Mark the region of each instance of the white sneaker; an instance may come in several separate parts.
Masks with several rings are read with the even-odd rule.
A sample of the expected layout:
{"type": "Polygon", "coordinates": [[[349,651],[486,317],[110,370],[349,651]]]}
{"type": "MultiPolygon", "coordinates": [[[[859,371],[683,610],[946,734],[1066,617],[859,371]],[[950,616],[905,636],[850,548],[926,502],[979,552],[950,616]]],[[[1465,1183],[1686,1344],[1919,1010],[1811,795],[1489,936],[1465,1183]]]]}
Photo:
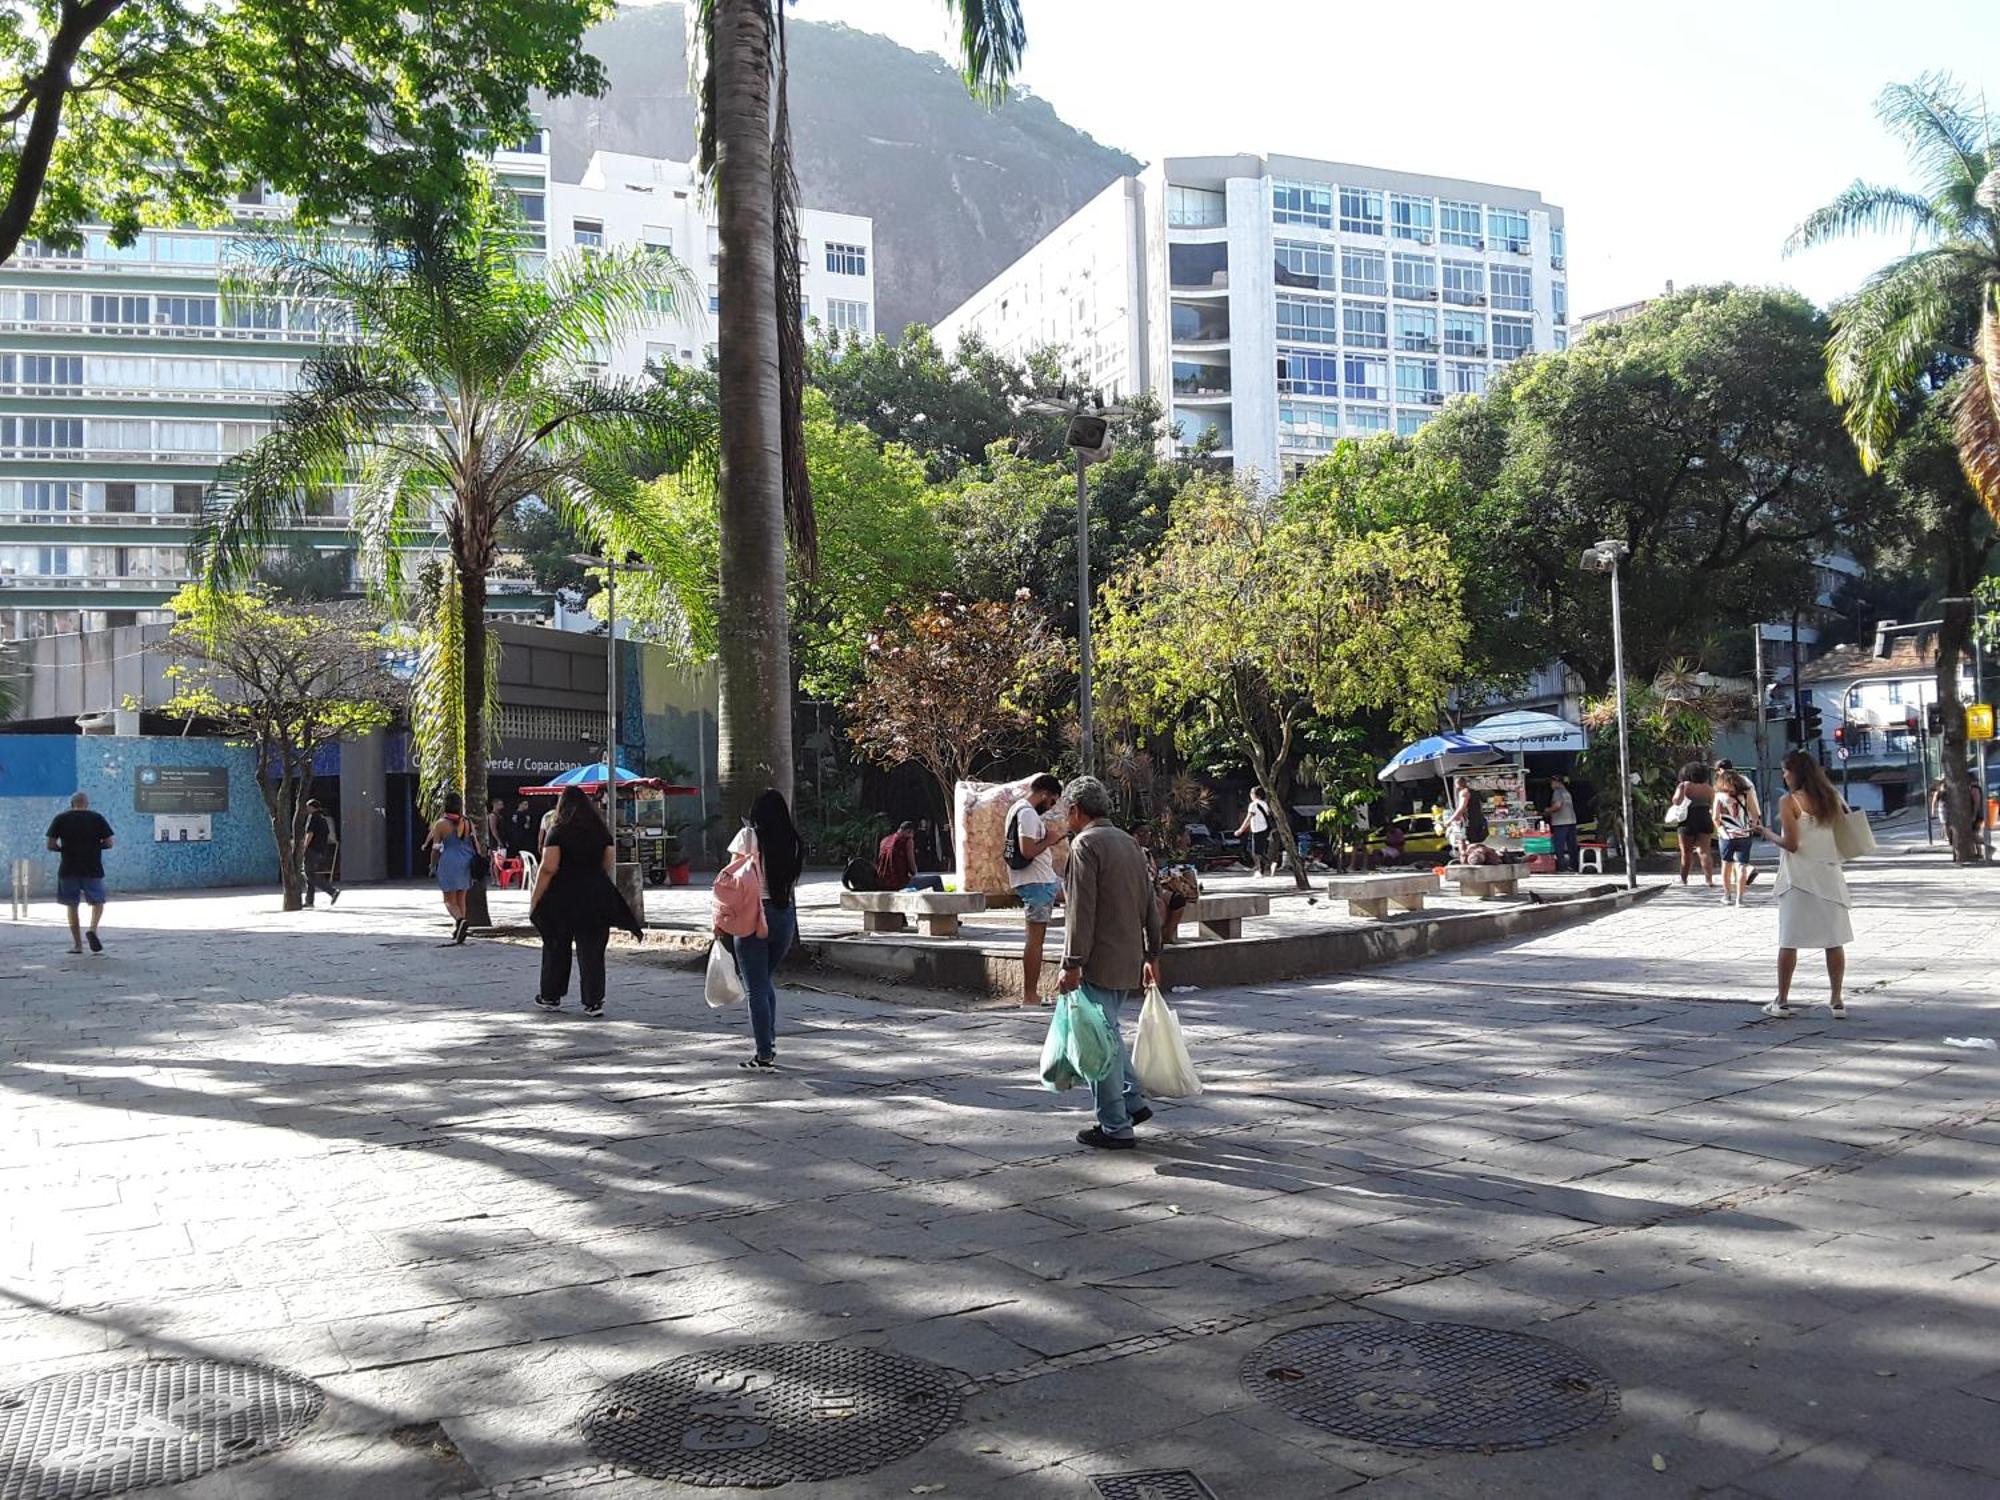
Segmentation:
{"type": "Polygon", "coordinates": [[[1762,1014],[1770,1018],[1783,1019],[1792,1019],[1798,1014],[1791,1006],[1774,999],[1761,1007],[1762,1014]]]}

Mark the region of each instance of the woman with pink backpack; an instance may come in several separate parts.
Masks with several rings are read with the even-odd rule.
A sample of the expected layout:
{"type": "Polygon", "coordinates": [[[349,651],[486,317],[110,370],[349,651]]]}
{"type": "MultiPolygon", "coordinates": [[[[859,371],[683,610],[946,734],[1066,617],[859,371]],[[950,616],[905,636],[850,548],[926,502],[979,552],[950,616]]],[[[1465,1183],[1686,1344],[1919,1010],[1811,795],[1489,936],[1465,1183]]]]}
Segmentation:
{"type": "Polygon", "coordinates": [[[775,1070],[776,996],[773,975],[796,941],[798,928],[793,893],[802,868],[803,847],[784,796],[769,788],[755,799],[744,827],[728,847],[733,859],[715,879],[711,917],[716,936],[733,954],[751,1018],[755,1052],[739,1066],[750,1071],[775,1070]]]}

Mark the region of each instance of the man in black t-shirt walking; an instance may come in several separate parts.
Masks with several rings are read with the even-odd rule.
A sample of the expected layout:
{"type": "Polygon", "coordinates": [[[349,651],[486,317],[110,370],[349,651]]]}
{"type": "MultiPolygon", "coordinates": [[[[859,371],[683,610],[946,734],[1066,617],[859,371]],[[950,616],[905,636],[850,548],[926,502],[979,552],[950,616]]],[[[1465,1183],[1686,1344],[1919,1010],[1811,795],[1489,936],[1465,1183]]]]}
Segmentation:
{"type": "Polygon", "coordinates": [[[331,821],[320,802],[314,799],[307,802],[307,820],[301,847],[302,872],[305,886],[303,905],[308,907],[314,906],[316,890],[323,888],[327,893],[330,905],[336,904],[340,893],[332,876],[339,846],[331,821]]]}
{"type": "Polygon", "coordinates": [[[47,849],[60,855],[57,886],[57,900],[67,908],[72,953],[81,953],[86,940],[93,953],[103,951],[98,931],[106,898],[102,852],[114,844],[114,830],[105,818],[89,808],[87,795],[79,791],[72,796],[69,809],[53,818],[46,835],[47,849]],[[91,908],[88,930],[80,927],[79,906],[87,901],[91,908]]]}

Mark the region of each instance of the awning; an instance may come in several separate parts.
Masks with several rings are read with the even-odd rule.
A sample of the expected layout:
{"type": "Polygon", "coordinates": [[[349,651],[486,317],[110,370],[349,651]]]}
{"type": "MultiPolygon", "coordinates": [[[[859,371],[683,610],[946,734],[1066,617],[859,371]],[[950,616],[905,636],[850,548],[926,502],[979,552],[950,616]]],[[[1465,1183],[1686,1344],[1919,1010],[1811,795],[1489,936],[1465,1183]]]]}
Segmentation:
{"type": "Polygon", "coordinates": [[[1582,751],[1588,748],[1589,736],[1582,727],[1556,715],[1532,710],[1517,710],[1496,715],[1470,727],[1467,733],[1475,739],[1509,752],[1537,752],[1582,751]]]}

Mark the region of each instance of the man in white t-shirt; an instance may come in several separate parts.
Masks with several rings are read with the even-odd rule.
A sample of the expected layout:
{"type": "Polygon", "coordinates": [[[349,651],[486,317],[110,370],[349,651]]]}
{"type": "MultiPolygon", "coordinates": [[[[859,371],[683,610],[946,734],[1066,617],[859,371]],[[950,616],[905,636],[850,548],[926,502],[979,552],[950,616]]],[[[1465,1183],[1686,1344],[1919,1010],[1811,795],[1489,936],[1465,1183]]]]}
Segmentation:
{"type": "Polygon", "coordinates": [[[1010,885],[1022,902],[1026,919],[1023,1006],[1040,1004],[1039,983],[1046,931],[1061,891],[1050,852],[1067,834],[1042,817],[1061,799],[1062,783],[1051,774],[1035,777],[1026,795],[1009,809],[1004,832],[1004,860],[1010,885]]]}

